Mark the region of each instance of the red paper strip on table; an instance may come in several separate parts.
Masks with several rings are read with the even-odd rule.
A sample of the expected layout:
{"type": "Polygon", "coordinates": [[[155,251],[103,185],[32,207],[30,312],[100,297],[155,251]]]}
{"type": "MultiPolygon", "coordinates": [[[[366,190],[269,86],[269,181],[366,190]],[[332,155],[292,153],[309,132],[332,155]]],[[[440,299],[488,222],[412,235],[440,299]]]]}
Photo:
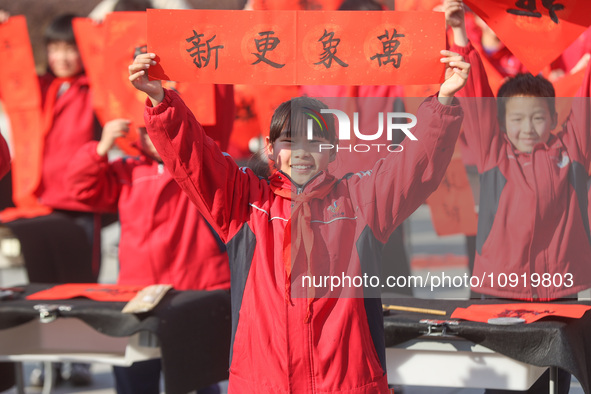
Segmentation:
{"type": "Polygon", "coordinates": [[[537,303],[518,303],[516,304],[501,304],[479,305],[472,305],[467,308],[457,308],[451,315],[451,319],[461,319],[479,322],[488,322],[490,318],[512,317],[524,319],[527,324],[548,316],[557,316],[571,318],[581,318],[587,310],[591,309],[591,306],[575,304],[537,303]]]}
{"type": "Polygon", "coordinates": [[[29,300],[56,300],[69,299],[79,297],[83,297],[98,301],[121,302],[126,302],[134,298],[137,293],[146,286],[126,285],[113,285],[89,283],[85,284],[73,283],[54,286],[48,289],[37,292],[26,297],[29,300]]]}

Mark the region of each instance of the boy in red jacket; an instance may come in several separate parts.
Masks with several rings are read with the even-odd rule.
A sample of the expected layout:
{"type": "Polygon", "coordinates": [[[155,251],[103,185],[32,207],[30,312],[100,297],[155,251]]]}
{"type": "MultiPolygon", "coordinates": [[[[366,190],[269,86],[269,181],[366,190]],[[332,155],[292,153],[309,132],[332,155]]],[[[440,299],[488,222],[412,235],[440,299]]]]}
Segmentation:
{"type": "MultiPolygon", "coordinates": [[[[446,20],[453,30],[455,45],[450,49],[464,55],[474,67],[465,88],[459,95],[466,114],[464,133],[468,146],[475,155],[480,176],[480,201],[476,256],[473,275],[485,281],[471,290],[484,296],[535,301],[550,300],[565,297],[577,298],[577,293],[591,287],[591,242],[587,212],[587,182],[591,168],[591,109],[588,98],[591,91],[591,69],[588,68],[583,84],[573,102],[571,114],[558,133],[551,133],[557,125],[554,87],[542,77],[529,74],[519,74],[502,85],[495,100],[479,55],[468,40],[465,31],[462,0],[445,0],[446,20]]],[[[541,393],[547,392],[549,378],[547,372],[526,392],[541,393]]],[[[559,369],[558,391],[567,393],[570,385],[570,375],[559,369]]],[[[486,390],[489,394],[506,392],[502,390],[486,390]]]]}
{"type": "Polygon", "coordinates": [[[228,247],[232,277],[232,336],[229,393],[388,393],[381,303],[379,298],[324,298],[319,289],[299,284],[304,274],[348,267],[360,276],[366,263],[377,265],[379,258],[370,247],[384,244],[393,230],[420,205],[438,185],[451,158],[462,119],[461,108],[452,103],[454,94],[465,84],[469,67],[460,56],[444,50],[442,62],[449,65],[438,98],[429,98],[419,110],[416,133],[421,143],[407,144],[404,155],[393,155],[377,163],[371,171],[337,179],[327,172],[328,163],[334,159],[334,150],[321,150],[318,146],[336,141],[334,120],[327,116],[324,125],[312,122],[307,138],[305,125],[308,114],[327,107],[315,99],[300,98],[281,104],[273,115],[267,153],[277,169],[268,179],[261,179],[248,169],[242,169],[220,151],[175,92],[162,89],[160,81],[148,81],[147,68],[156,65],[155,54],[140,54],[129,68],[131,83],[149,96],[145,117],[147,130],[166,166],[228,247]],[[305,296],[293,296],[292,290],[302,292],[305,296]]]}

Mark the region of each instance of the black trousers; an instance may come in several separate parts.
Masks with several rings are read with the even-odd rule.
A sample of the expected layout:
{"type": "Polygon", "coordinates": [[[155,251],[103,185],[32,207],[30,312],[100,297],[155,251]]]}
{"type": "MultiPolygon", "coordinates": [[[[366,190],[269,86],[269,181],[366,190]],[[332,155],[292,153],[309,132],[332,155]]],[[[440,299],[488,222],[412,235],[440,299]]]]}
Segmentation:
{"type": "Polygon", "coordinates": [[[21,219],[3,224],[11,229],[20,242],[29,281],[33,283],[92,283],[97,281],[100,265],[100,215],[85,212],[57,211],[48,215],[34,218],[21,219]]]}

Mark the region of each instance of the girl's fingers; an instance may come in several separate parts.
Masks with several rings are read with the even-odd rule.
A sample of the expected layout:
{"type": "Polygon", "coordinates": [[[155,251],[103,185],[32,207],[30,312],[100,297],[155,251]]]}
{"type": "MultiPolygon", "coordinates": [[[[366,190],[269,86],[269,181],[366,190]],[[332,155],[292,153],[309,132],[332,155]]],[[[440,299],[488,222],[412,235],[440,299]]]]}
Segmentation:
{"type": "Polygon", "coordinates": [[[145,74],[145,71],[141,70],[140,72],[134,73],[129,76],[129,80],[133,82],[145,74]]]}

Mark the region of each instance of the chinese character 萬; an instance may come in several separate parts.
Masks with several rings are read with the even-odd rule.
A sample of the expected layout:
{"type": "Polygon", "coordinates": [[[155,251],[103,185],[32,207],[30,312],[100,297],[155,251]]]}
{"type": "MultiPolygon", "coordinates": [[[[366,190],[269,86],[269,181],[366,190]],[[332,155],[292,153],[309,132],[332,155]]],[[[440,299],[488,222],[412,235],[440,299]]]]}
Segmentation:
{"type": "Polygon", "coordinates": [[[376,37],[382,42],[382,49],[383,53],[375,55],[369,58],[372,60],[377,59],[380,67],[389,63],[391,63],[395,68],[399,68],[401,63],[402,55],[401,53],[395,53],[400,44],[399,38],[406,35],[397,33],[396,29],[393,30],[391,37],[386,29],[385,34],[376,37]]]}

